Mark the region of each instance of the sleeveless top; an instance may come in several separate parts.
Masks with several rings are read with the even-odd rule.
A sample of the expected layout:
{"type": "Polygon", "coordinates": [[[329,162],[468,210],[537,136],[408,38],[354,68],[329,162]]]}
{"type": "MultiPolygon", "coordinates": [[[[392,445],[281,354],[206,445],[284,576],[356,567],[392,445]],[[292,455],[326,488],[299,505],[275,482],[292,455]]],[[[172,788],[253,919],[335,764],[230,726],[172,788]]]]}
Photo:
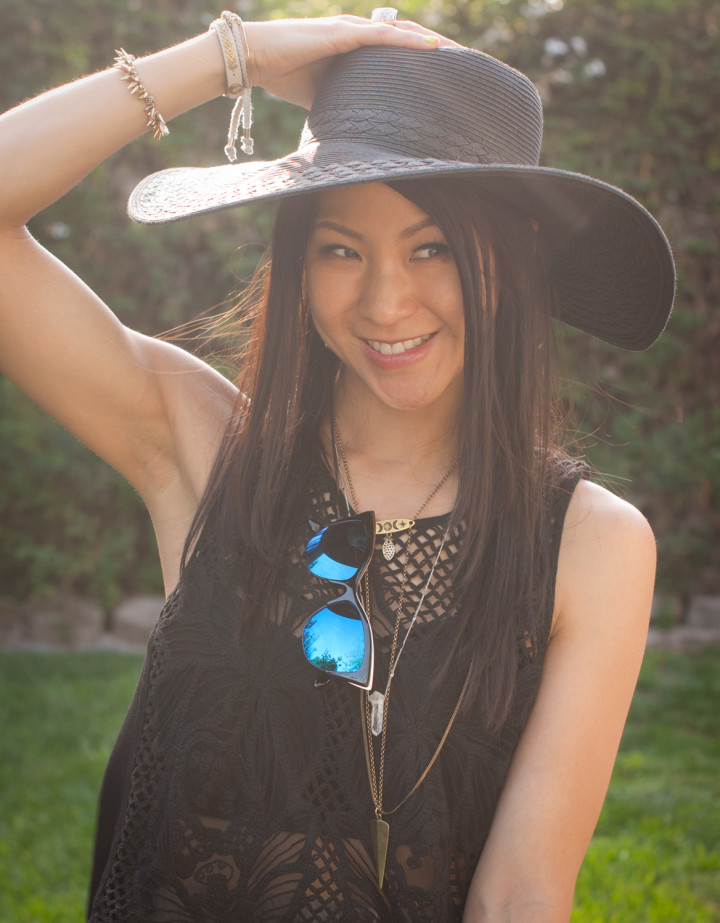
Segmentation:
{"type": "MultiPolygon", "coordinates": [[[[369,831],[374,814],[364,747],[360,690],[337,678],[316,687],[320,675],[303,656],[299,632],[308,616],[335,594],[331,583],[315,578],[302,563],[309,527],[300,536],[281,575],[281,598],[260,636],[244,639],[238,632],[238,613],[243,605],[234,563],[218,553],[209,521],[153,632],[136,692],[108,765],[101,794],[88,919],[94,923],[305,923],[315,921],[444,923],[461,919],[468,888],[488,833],[513,753],[537,693],[553,610],[552,592],[537,635],[518,638],[521,663],[510,714],[500,733],[489,733],[477,709],[458,714],[436,762],[418,790],[389,820],[390,840],[384,886],[378,890],[369,831]]],[[[467,673],[468,658],[458,657],[458,668],[434,689],[429,678],[453,637],[452,571],[463,529],[449,533],[394,679],[388,715],[383,807],[391,811],[413,787],[433,755],[454,710],[467,673]]],[[[370,568],[371,620],[375,643],[375,689],[385,688],[407,533],[394,535],[399,552],[388,563],[377,549],[370,568]]],[[[447,529],[448,516],[419,519],[413,531],[404,605],[406,620],[412,615],[447,529]]],[[[553,584],[566,507],[581,473],[577,468],[562,475],[551,492],[550,571],[553,584]]],[[[320,526],[340,518],[335,484],[324,471],[309,504],[309,518],[320,526]]]]}

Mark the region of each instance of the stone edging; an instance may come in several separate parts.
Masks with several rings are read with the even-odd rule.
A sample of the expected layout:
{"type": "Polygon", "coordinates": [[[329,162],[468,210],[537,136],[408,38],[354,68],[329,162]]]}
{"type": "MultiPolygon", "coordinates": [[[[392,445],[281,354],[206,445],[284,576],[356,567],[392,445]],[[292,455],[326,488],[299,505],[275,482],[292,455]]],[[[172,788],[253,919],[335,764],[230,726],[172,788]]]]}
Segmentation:
{"type": "MultiPolygon", "coordinates": [[[[111,650],[144,654],[150,633],[162,609],[164,598],[156,596],[136,596],[124,600],[108,615],[95,603],[81,598],[60,596],[30,600],[20,603],[0,598],[0,650],[56,651],[111,650]]],[[[652,622],[648,637],[648,648],[692,653],[711,645],[720,645],[720,596],[696,596],[691,600],[686,621],[667,628],[658,628],[652,622]]],[[[653,610],[660,611],[659,601],[653,610]]]]}
{"type": "Polygon", "coordinates": [[[59,597],[31,599],[21,603],[0,599],[0,650],[55,651],[111,650],[144,654],[150,633],[161,611],[164,601],[163,597],[143,596],[133,597],[123,601],[108,614],[96,603],[81,598],[57,596],[59,597]]]}

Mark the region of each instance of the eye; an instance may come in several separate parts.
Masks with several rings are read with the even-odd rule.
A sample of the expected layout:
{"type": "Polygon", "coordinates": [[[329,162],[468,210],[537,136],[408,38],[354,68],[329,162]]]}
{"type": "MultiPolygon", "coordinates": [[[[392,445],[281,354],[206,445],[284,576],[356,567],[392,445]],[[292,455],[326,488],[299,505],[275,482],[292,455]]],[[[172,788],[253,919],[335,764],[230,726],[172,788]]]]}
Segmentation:
{"type": "Polygon", "coordinates": [[[451,252],[449,246],[443,242],[427,242],[414,249],[412,259],[431,259],[441,257],[451,256],[451,252]]]}
{"type": "Polygon", "coordinates": [[[359,258],[359,254],[351,248],[343,244],[337,243],[330,243],[319,248],[319,252],[322,256],[335,257],[342,259],[354,259],[359,258]]]}

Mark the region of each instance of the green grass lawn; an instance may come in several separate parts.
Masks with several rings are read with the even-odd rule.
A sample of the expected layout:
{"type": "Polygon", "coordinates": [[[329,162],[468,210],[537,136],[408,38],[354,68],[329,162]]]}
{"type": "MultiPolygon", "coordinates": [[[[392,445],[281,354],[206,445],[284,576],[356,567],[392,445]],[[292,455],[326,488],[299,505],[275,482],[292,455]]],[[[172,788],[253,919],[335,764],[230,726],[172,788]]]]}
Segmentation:
{"type": "Polygon", "coordinates": [[[0,920],[4,923],[73,923],[84,919],[97,797],[104,768],[140,672],[141,657],[109,653],[53,654],[0,653],[0,920]]]}
{"type": "MultiPolygon", "coordinates": [[[[691,657],[652,652],[648,653],[603,815],[578,882],[573,923],[656,923],[702,923],[720,920],[720,663],[717,650],[691,657]]],[[[5,923],[75,923],[83,918],[97,793],[106,760],[128,704],[142,663],[139,657],[106,653],[53,655],[0,653],[0,922],[5,923]]]]}
{"type": "Polygon", "coordinates": [[[647,654],[605,805],[578,882],[573,923],[654,923],[659,920],[680,923],[715,923],[720,920],[720,651],[714,649],[699,656],[687,657],[652,651],[647,654]]]}

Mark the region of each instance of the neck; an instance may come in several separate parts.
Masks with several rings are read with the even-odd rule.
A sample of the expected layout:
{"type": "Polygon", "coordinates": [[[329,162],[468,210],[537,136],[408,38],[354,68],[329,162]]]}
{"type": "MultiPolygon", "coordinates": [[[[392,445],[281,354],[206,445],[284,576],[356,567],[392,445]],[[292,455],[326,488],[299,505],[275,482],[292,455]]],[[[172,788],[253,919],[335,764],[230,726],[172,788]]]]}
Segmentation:
{"type": "Polygon", "coordinates": [[[346,449],[382,463],[407,464],[452,461],[459,452],[460,396],[451,394],[429,406],[417,410],[392,407],[366,392],[358,395],[342,378],[338,380],[333,403],[335,416],[341,431],[346,449]]]}
{"type": "MultiPolygon", "coordinates": [[[[400,410],[372,400],[358,401],[338,382],[333,410],[360,509],[373,509],[378,518],[402,516],[412,518],[433,487],[439,482],[457,459],[459,452],[459,406],[450,414],[446,405],[415,410],[400,410]]],[[[454,503],[457,483],[456,470],[432,499],[422,515],[435,515],[449,511],[454,503]]],[[[331,447],[332,437],[328,424],[327,443],[331,447]]]]}

